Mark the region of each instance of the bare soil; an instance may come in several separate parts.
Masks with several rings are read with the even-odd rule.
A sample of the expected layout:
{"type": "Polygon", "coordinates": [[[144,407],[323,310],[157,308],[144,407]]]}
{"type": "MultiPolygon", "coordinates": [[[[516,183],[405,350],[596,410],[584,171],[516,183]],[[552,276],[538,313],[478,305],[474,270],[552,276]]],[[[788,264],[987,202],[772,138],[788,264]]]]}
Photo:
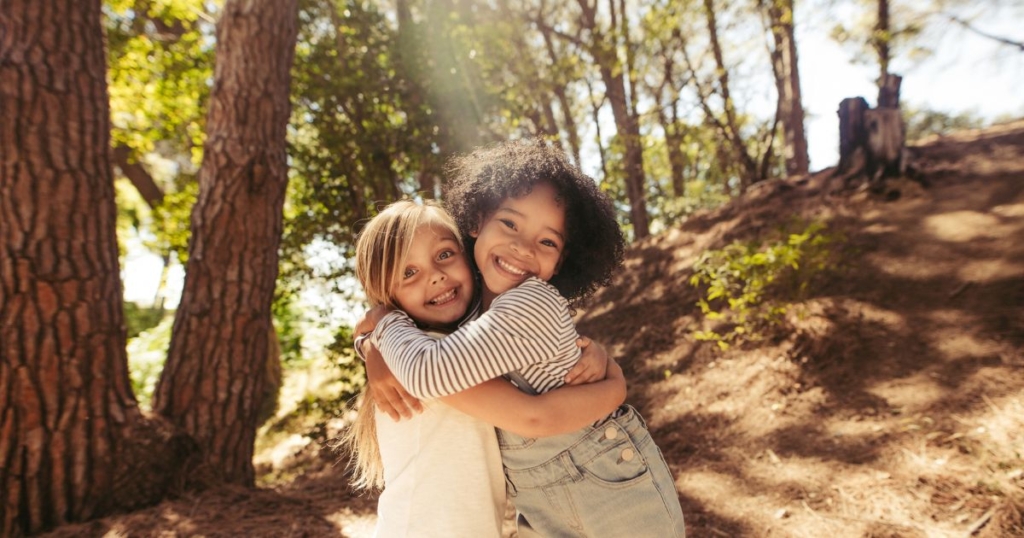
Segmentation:
{"type": "MultiPolygon", "coordinates": [[[[1024,535],[1024,121],[929,140],[912,149],[917,179],[891,180],[880,188],[864,188],[861,180],[836,177],[831,169],[801,179],[763,183],[723,208],[693,217],[677,227],[632,246],[622,275],[579,314],[580,331],[605,343],[628,372],[631,402],[641,410],[674,473],[691,537],[1005,537],[1024,535]],[[785,323],[761,340],[721,351],[714,343],[695,341],[692,331],[709,325],[696,306],[698,290],[689,284],[693,263],[701,251],[763,234],[796,216],[828,222],[831,232],[844,236],[845,259],[788,308],[785,323]]],[[[350,492],[343,468],[330,451],[308,447],[283,463],[299,475],[256,490],[224,488],[173,500],[147,510],[59,529],[48,536],[310,536],[370,536],[376,499],[350,492]]]]}

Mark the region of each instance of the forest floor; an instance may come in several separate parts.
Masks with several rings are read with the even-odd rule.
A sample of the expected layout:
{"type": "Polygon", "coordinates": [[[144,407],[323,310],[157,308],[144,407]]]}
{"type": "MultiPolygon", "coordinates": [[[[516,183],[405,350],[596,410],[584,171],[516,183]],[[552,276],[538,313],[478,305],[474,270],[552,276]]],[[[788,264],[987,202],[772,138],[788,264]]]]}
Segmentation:
{"type": "MultiPolygon", "coordinates": [[[[834,175],[831,168],[799,180],[765,182],[723,208],[694,216],[679,226],[632,246],[622,275],[579,314],[580,332],[604,342],[627,371],[630,401],[641,410],[674,473],[690,537],[1001,537],[1024,535],[1024,121],[932,139],[911,149],[918,180],[898,179],[875,189],[834,175]],[[697,307],[698,290],[689,284],[693,263],[704,250],[765,236],[796,217],[826,223],[843,257],[788,306],[784,322],[759,341],[720,350],[713,342],[695,340],[693,330],[710,326],[697,307]]],[[[369,536],[373,529],[375,498],[351,492],[336,454],[293,437],[262,454],[266,476],[260,489],[225,488],[187,496],[146,510],[59,529],[49,536],[369,536]]]]}

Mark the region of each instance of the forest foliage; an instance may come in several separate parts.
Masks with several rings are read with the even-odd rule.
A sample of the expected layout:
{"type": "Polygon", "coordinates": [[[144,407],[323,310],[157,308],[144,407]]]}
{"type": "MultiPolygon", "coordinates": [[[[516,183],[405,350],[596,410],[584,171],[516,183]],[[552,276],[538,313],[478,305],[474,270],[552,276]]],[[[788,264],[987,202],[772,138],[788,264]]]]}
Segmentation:
{"type": "MultiPolygon", "coordinates": [[[[972,1],[920,9],[901,3],[894,8],[890,30],[878,33],[873,2],[797,4],[780,0],[629,0],[548,2],[535,0],[395,0],[386,2],[300,0],[299,33],[291,87],[293,111],[288,133],[290,169],[274,316],[285,362],[301,360],[304,328],[331,316],[328,305],[312,311],[301,293],[311,287],[355,300],[349,260],[354,234],[379,205],[401,197],[439,197],[443,192],[445,162],[451,155],[506,138],[540,136],[558,144],[617,201],[624,230],[632,234],[638,202],[655,233],[694,212],[719,205],[757,181],[786,175],[785,158],[778,107],[764,104],[766,88],[773,88],[773,20],[798,27],[805,18],[798,9],[830,10],[848,16],[832,30],[856,61],[873,62],[882,43],[891,55],[919,55],[927,53],[926,30],[944,22],[936,13],[972,13],[972,1]],[[632,168],[642,170],[642,182],[630,190],[632,168]]],[[[190,212],[199,190],[197,182],[216,43],[214,28],[222,4],[207,0],[106,0],[105,7],[115,166],[142,196],[120,195],[121,240],[134,234],[167,265],[186,262],[190,212]]],[[[976,117],[923,110],[908,115],[909,138],[981,122],[976,117]]],[[[153,313],[132,305],[128,312],[132,324],[156,325],[153,313]]],[[[335,320],[332,350],[345,350],[351,336],[335,320]]],[[[349,376],[356,365],[340,359],[339,366],[349,376]]],[[[153,301],[162,304],[164,287],[153,301]]]]}

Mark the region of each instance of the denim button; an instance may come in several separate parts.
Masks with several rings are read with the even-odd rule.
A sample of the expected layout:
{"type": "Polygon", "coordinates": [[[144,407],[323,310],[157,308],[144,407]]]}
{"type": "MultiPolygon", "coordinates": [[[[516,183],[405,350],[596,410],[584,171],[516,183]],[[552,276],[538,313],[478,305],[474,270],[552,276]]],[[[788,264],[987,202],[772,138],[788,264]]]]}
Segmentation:
{"type": "Polygon", "coordinates": [[[605,431],[605,435],[606,439],[611,440],[616,438],[617,436],[617,430],[613,426],[609,426],[605,431]]]}
{"type": "Polygon", "coordinates": [[[627,448],[622,451],[621,456],[622,460],[627,462],[633,459],[635,455],[634,451],[630,448],[627,448]]]}

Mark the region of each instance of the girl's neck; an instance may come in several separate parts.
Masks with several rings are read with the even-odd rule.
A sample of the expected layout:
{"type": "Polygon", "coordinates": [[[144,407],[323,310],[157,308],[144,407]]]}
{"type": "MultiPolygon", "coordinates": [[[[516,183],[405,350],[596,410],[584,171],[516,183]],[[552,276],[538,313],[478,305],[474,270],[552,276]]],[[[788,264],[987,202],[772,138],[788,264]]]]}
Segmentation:
{"type": "Polygon", "coordinates": [[[434,332],[446,334],[449,334],[456,331],[459,326],[460,319],[459,321],[448,325],[440,326],[435,326],[424,324],[414,320],[416,324],[417,328],[425,332],[434,332]]]}
{"type": "Polygon", "coordinates": [[[481,296],[481,311],[486,312],[489,308],[496,296],[496,295],[485,288],[484,289],[481,296]]]}

